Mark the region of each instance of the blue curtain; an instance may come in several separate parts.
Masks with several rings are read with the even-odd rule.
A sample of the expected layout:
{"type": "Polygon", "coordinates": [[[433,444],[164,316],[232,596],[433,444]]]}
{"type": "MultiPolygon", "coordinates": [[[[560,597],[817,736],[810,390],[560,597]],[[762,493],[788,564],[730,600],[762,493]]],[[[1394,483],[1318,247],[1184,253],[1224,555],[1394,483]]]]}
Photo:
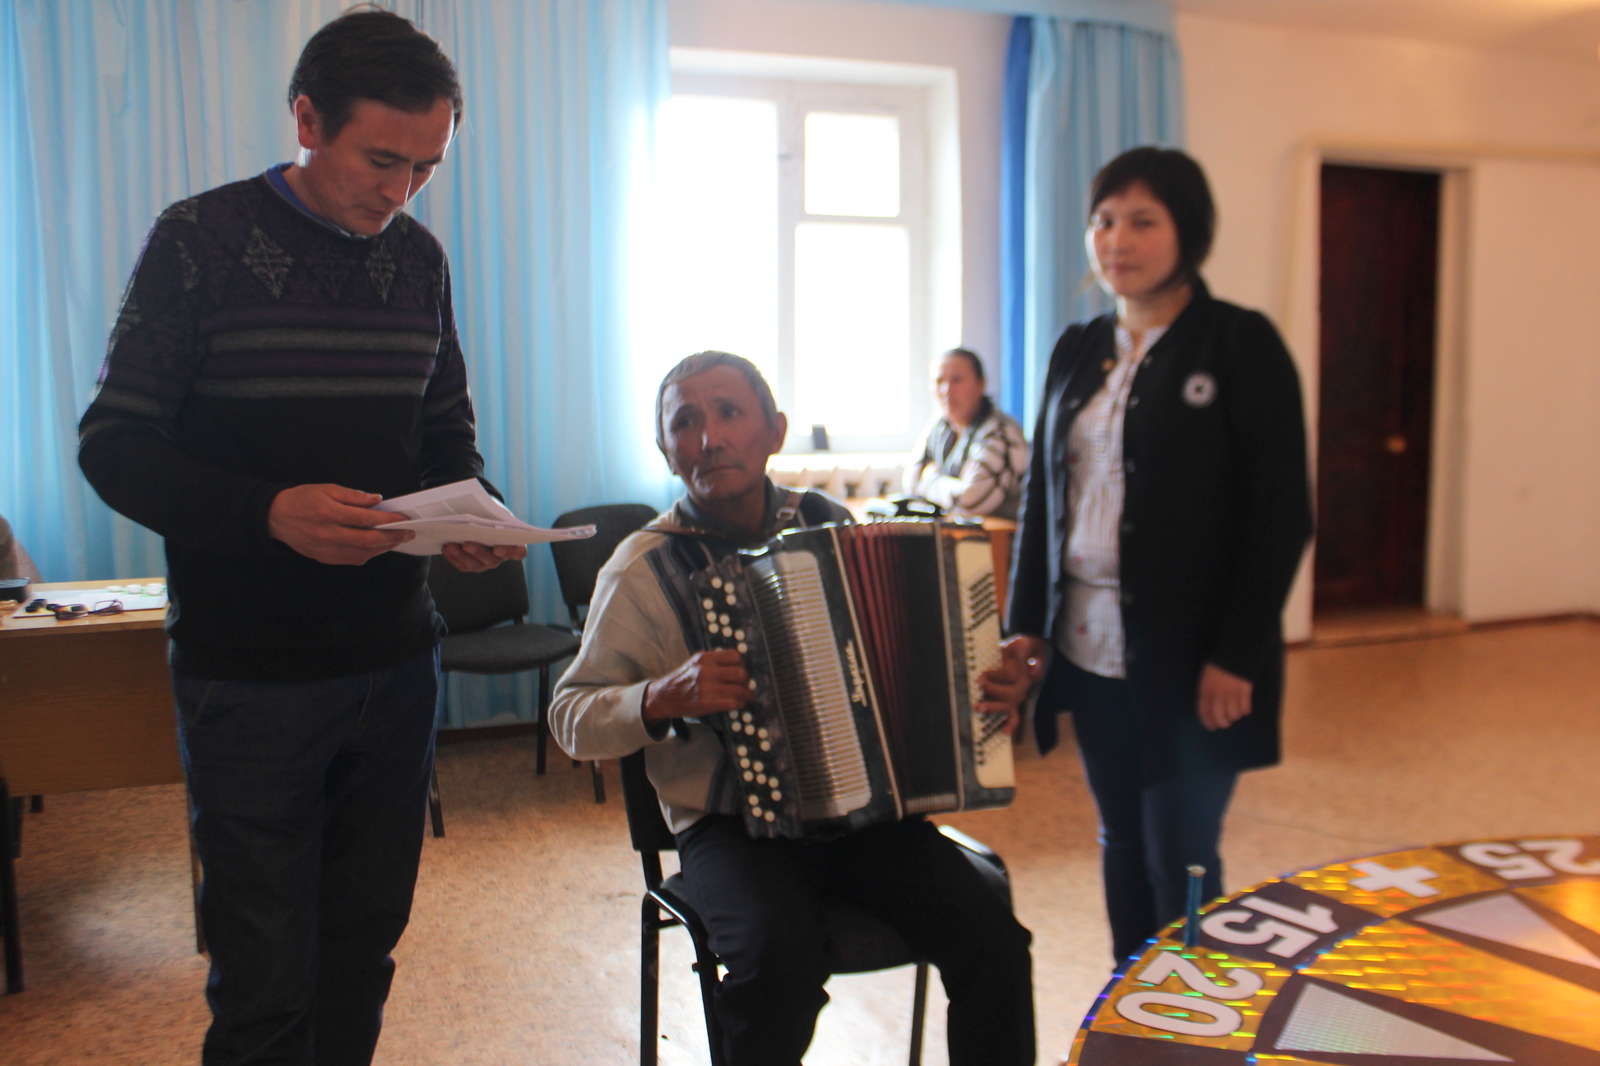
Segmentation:
{"type": "Polygon", "coordinates": [[[71,0],[13,0],[0,6],[0,338],[0,391],[9,413],[0,423],[0,506],[49,580],[157,575],[166,572],[158,538],[107,509],[80,476],[76,463],[76,421],[90,398],[122,290],[150,224],[166,204],[286,159],[294,142],[282,93],[301,40],[344,6],[339,0],[316,3],[71,0]]]}
{"type": "Polygon", "coordinates": [[[0,166],[0,386],[16,416],[0,422],[0,505],[49,580],[159,575],[166,571],[159,538],[108,510],[82,479],[76,466],[76,421],[90,398],[122,291],[149,226],[167,204],[289,158],[295,144],[283,95],[300,43],[346,5],[340,0],[245,0],[15,0],[0,7],[0,139],[6,147],[0,166]]]}
{"type": "MultiPolygon", "coordinates": [[[[670,476],[654,445],[651,427],[655,382],[636,380],[630,360],[638,241],[646,231],[652,113],[669,91],[666,0],[563,0],[439,3],[427,2],[421,23],[457,62],[467,103],[463,127],[450,160],[419,199],[416,215],[442,240],[452,264],[458,316],[487,469],[514,512],[539,524],[551,523],[561,512],[588,504],[630,501],[664,507],[673,494],[670,476]]],[[[533,697],[531,677],[460,677],[447,679],[445,725],[461,725],[511,713],[525,718],[533,697]]],[[[565,619],[548,548],[534,547],[529,562],[534,619],[565,619]]]]}
{"type": "Polygon", "coordinates": [[[1081,15],[1019,16],[1013,25],[1007,69],[1002,176],[1002,280],[1003,406],[1031,430],[1051,348],[1068,324],[1103,313],[1111,304],[1089,279],[1090,266],[1083,240],[1089,189],[1095,171],[1122,151],[1145,144],[1180,146],[1183,139],[1182,84],[1179,58],[1168,10],[1164,26],[1158,19],[1163,9],[1140,6],[1138,22],[1109,21],[1110,5],[1089,6],[1082,0],[1055,0],[1060,4],[1084,6],[1081,15]]]}
{"type": "MultiPolygon", "coordinates": [[[[290,158],[296,145],[283,94],[298,51],[316,29],[348,6],[348,0],[8,0],[0,5],[0,398],[0,505],[48,579],[105,579],[165,573],[159,538],[109,511],[83,480],[76,466],[76,421],[90,398],[120,297],[148,227],[167,204],[290,158]]],[[[631,500],[664,506],[672,491],[650,436],[649,391],[628,372],[631,236],[648,228],[638,219],[653,109],[668,90],[665,0],[393,0],[386,4],[439,38],[460,69],[467,104],[461,139],[413,210],[441,237],[452,260],[456,304],[489,474],[519,515],[539,523],[585,503],[631,500]]],[[[455,686],[447,715],[453,724],[529,707],[527,685],[455,686]]],[[[565,618],[547,548],[535,548],[528,565],[535,620],[565,618]]]]}

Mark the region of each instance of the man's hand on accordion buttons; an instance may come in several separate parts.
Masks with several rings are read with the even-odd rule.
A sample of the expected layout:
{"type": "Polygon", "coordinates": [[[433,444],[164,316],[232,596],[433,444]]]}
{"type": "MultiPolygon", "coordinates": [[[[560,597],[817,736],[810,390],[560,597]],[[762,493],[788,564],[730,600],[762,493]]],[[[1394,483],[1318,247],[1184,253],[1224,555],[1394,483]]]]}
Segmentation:
{"type": "Polygon", "coordinates": [[[1043,675],[1049,651],[1049,643],[1038,637],[1019,635],[1004,642],[1001,647],[1002,665],[980,675],[980,686],[988,698],[977,707],[983,713],[1006,714],[1008,719],[1003,731],[1012,735],[1020,722],[1020,708],[1028,693],[1043,675]]]}
{"type": "Polygon", "coordinates": [[[1033,683],[1033,679],[1028,675],[1025,664],[1005,656],[999,666],[986,671],[979,676],[979,684],[986,698],[977,708],[980,712],[990,714],[1004,714],[1007,718],[1003,731],[1010,736],[1020,723],[1020,707],[1033,683]]]}
{"type": "Polygon", "coordinates": [[[672,719],[704,716],[736,710],[745,706],[750,700],[749,678],[739,652],[732,649],[717,649],[694,654],[674,671],[649,683],[644,694],[642,716],[646,724],[652,725],[672,719]]]}
{"type": "Polygon", "coordinates": [[[1041,637],[1024,634],[1018,634],[1004,641],[1000,647],[1004,661],[1016,663],[1026,673],[1030,685],[1038,682],[1044,675],[1050,657],[1050,644],[1041,637]]]}

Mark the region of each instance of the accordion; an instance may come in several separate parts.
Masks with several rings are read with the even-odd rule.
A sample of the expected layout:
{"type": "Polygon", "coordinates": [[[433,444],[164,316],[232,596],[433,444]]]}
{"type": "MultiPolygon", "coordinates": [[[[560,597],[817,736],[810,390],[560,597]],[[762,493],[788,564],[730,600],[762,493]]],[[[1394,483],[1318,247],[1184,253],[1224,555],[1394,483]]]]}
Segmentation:
{"type": "Polygon", "coordinates": [[[923,520],[822,526],[786,532],[758,548],[732,553],[691,577],[702,648],[734,647],[743,654],[753,696],[744,709],[707,720],[721,735],[740,790],[745,824],[752,837],[790,837],[847,831],[912,815],[1008,805],[1015,793],[1011,746],[1003,715],[979,714],[979,676],[1000,661],[995,576],[988,537],[979,527],[923,520]]]}

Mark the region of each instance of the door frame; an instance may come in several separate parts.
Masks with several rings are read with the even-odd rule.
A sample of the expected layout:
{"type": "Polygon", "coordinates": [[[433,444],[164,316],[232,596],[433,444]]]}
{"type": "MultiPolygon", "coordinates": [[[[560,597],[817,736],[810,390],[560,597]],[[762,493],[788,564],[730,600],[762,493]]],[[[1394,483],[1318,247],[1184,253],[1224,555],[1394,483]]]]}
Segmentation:
{"type": "MultiPolygon", "coordinates": [[[[1440,174],[1438,272],[1435,314],[1434,392],[1425,570],[1424,605],[1430,611],[1453,613],[1460,611],[1465,477],[1464,375],[1466,355],[1465,307],[1471,177],[1475,159],[1485,153],[1462,147],[1347,142],[1330,138],[1303,143],[1294,153],[1286,230],[1289,246],[1278,301],[1286,340],[1295,357],[1305,394],[1310,469],[1314,480],[1320,403],[1320,284],[1321,166],[1328,164],[1426,171],[1440,174]]],[[[1312,571],[1315,546],[1306,552],[1285,609],[1286,635],[1292,640],[1311,636],[1314,593],[1312,571]]]]}

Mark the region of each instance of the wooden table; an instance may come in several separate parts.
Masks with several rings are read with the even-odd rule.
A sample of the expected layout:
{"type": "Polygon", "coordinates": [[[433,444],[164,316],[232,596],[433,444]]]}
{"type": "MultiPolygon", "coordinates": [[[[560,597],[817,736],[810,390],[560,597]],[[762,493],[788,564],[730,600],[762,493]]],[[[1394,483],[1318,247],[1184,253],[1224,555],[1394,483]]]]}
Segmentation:
{"type": "MultiPolygon", "coordinates": [[[[12,795],[40,795],[182,782],[183,778],[176,741],[174,700],[170,680],[163,608],[59,622],[51,615],[10,614],[0,626],[0,753],[12,795]]],[[[45,596],[55,602],[70,602],[70,591],[126,582],[115,579],[97,582],[44,583],[33,586],[29,597],[45,596]]]]}
{"type": "MultiPolygon", "coordinates": [[[[163,608],[57,622],[53,615],[9,614],[0,624],[0,760],[11,797],[43,795],[182,782],[163,608]]],[[[30,588],[30,599],[42,596],[54,602],[88,602],[72,596],[73,590],[102,588],[125,580],[92,582],[39,583],[30,588]]],[[[14,915],[6,942],[8,992],[20,992],[24,988],[14,915]]],[[[191,837],[191,876],[197,891],[200,875],[191,837]]],[[[203,952],[196,898],[196,947],[203,952]]],[[[140,585],[163,579],[139,579],[140,585]]]]}

